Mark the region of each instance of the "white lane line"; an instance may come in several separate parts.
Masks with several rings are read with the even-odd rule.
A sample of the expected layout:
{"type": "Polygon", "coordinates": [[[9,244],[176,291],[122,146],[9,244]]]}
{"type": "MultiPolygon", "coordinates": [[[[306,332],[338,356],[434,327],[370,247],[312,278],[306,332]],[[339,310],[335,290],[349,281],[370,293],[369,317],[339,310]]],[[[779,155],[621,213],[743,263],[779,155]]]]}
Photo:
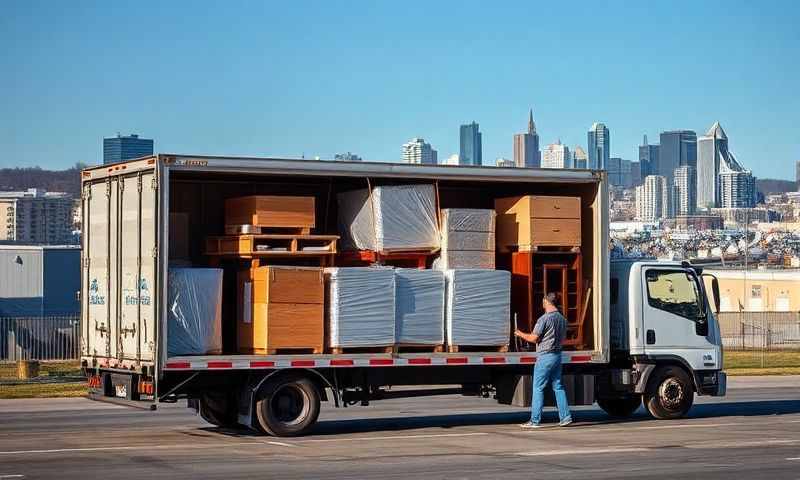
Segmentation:
{"type": "Polygon", "coordinates": [[[787,461],[800,461],[800,457],[792,457],[790,458],[786,458],[787,461]]]}
{"type": "Polygon", "coordinates": [[[729,423],[703,424],[682,424],[670,425],[652,426],[636,427],[632,430],[652,430],[665,429],[688,428],[708,428],[730,426],[737,426],[748,425],[747,423],[737,422],[733,422],[729,423]]]}
{"type": "Polygon", "coordinates": [[[9,479],[24,478],[24,475],[18,474],[10,474],[4,475],[0,474],[0,479],[9,479]]]}
{"type": "Polygon", "coordinates": [[[264,442],[243,442],[239,443],[204,444],[178,445],[151,445],[129,446],[103,447],[70,448],[56,449],[28,450],[6,451],[0,451],[0,455],[31,454],[66,453],[88,452],[109,451],[137,450],[158,449],[167,449],[184,448],[188,449],[201,448],[219,448],[250,445],[264,445],[264,442]]]}
{"type": "Polygon", "coordinates": [[[490,432],[471,432],[469,433],[434,434],[404,435],[390,436],[368,437],[333,438],[329,439],[313,439],[296,441],[295,443],[309,443],[332,442],[357,441],[370,441],[393,440],[398,440],[430,438],[462,437],[490,435],[490,432]]]}
{"type": "Polygon", "coordinates": [[[684,445],[683,448],[694,449],[725,448],[732,448],[755,447],[767,445],[779,445],[800,443],[800,439],[772,439],[770,440],[742,441],[738,442],[723,442],[699,444],[684,445]]]}
{"type": "Polygon", "coordinates": [[[278,446],[295,448],[298,446],[291,444],[282,442],[274,441],[267,441],[264,443],[268,444],[278,446]]]}
{"type": "Polygon", "coordinates": [[[603,454],[610,453],[621,453],[644,452],[654,450],[650,448],[640,447],[612,447],[610,448],[597,448],[593,449],[589,448],[582,449],[556,450],[525,452],[516,453],[515,455],[532,457],[537,456],[579,455],[603,454]]]}

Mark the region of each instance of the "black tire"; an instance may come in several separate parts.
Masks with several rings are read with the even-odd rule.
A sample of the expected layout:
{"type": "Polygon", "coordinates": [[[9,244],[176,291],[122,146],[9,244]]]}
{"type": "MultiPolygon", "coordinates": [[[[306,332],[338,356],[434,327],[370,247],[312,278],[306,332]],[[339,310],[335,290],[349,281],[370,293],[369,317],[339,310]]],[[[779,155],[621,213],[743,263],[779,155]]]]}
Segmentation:
{"type": "Polygon", "coordinates": [[[638,408],[642,405],[642,396],[639,394],[632,394],[621,397],[605,398],[598,398],[597,401],[598,405],[610,416],[616,418],[627,418],[633,415],[638,408]]]}
{"type": "Polygon", "coordinates": [[[256,403],[256,417],[261,430],[274,436],[285,437],[304,435],[312,429],[318,418],[320,411],[320,394],[315,384],[306,377],[291,375],[268,380],[261,388],[256,403]]]}
{"type": "Polygon", "coordinates": [[[655,370],[648,382],[644,397],[645,406],[652,416],[658,419],[676,419],[685,416],[693,404],[694,394],[693,384],[688,374],[682,368],[674,366],[665,366],[655,370]]]}
{"type": "Polygon", "coordinates": [[[199,411],[202,418],[207,422],[219,427],[236,427],[238,424],[238,414],[235,399],[232,395],[225,393],[211,392],[213,393],[204,393],[199,400],[199,411]]]}

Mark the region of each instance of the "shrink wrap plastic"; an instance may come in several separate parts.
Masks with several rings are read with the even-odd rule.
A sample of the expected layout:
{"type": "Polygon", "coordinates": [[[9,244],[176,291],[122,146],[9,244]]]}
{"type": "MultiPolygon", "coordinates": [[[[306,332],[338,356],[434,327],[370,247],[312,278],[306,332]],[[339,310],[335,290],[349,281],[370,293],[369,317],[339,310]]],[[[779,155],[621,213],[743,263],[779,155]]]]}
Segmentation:
{"type": "Polygon", "coordinates": [[[357,347],[391,346],[395,341],[395,278],[393,269],[378,267],[352,267],[348,268],[325,268],[324,273],[328,291],[330,348],[357,347]]]}
{"type": "Polygon", "coordinates": [[[221,320],[222,281],[223,273],[222,269],[204,268],[170,268],[168,274],[168,337],[167,356],[188,355],[201,355],[222,352],[221,320]]]}
{"type": "Polygon", "coordinates": [[[438,258],[434,260],[432,268],[438,270],[442,271],[450,269],[464,269],[468,268],[479,269],[495,269],[495,251],[473,251],[443,250],[438,258]]]}
{"type": "Polygon", "coordinates": [[[496,212],[492,209],[467,209],[456,208],[452,209],[442,209],[442,228],[443,232],[465,231],[478,232],[494,232],[496,212]]]}
{"type": "Polygon", "coordinates": [[[395,269],[396,293],[396,343],[403,344],[438,345],[444,344],[444,308],[445,286],[444,275],[441,271],[410,269],[395,269]]]}
{"type": "Polygon", "coordinates": [[[494,252],[495,248],[495,233],[489,232],[454,231],[443,233],[442,238],[442,250],[455,251],[490,251],[494,252]]]}
{"type": "Polygon", "coordinates": [[[405,185],[401,186],[380,186],[373,188],[371,207],[369,191],[365,189],[338,194],[339,216],[339,229],[345,249],[371,250],[382,252],[394,250],[435,249],[439,247],[439,235],[436,218],[435,190],[433,185],[405,185]]]}
{"type": "Polygon", "coordinates": [[[499,346],[508,344],[510,333],[510,285],[511,275],[509,271],[476,269],[453,269],[445,271],[446,285],[446,332],[448,345],[481,346],[499,346]]]}

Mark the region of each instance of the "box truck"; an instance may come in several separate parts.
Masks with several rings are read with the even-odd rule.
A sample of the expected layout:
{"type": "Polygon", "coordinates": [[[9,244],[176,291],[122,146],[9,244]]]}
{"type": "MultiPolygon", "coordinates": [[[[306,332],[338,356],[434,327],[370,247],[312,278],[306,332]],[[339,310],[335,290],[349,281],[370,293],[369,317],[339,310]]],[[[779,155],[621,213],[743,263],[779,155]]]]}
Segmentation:
{"type": "MultiPolygon", "coordinates": [[[[695,395],[725,395],[721,334],[715,317],[719,298],[716,280],[689,263],[609,258],[609,193],[606,172],[588,170],[507,168],[200,156],[163,154],[88,169],[82,171],[82,205],[83,225],[81,361],[88,378],[91,398],[155,409],[158,403],[186,399],[208,422],[221,426],[243,426],[277,436],[303,435],[313,429],[323,400],[338,406],[361,405],[383,398],[438,392],[409,386],[457,385],[449,391],[492,398],[504,404],[526,406],[531,402],[531,373],[537,357],[535,347],[510,341],[510,349],[405,351],[239,354],[236,349],[237,274],[225,265],[220,298],[221,331],[218,350],[202,355],[170,355],[170,336],[181,334],[168,328],[170,267],[208,267],[211,263],[204,246],[207,236],[224,234],[224,204],[227,199],[249,195],[314,196],[318,233],[337,234],[337,194],[382,185],[435,184],[438,208],[494,209],[496,199],[522,195],[579,197],[579,220],[571,220],[572,243],[580,243],[580,272],[585,287],[581,313],[586,325],[581,340],[562,351],[564,380],[572,406],[596,403],[609,414],[620,418],[630,415],[642,404],[658,419],[680,418],[690,409],[695,395]]],[[[524,312],[512,311],[510,330],[524,312]]]]}

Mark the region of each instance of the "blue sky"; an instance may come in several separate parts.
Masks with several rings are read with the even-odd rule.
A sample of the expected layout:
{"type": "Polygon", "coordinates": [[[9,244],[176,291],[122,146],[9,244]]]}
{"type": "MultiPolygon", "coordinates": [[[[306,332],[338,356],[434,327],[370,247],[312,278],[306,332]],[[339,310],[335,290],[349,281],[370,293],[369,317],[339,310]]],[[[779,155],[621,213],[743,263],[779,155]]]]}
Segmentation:
{"type": "Polygon", "coordinates": [[[108,2],[6,1],[0,21],[0,143],[4,150],[0,165],[65,168],[79,161],[96,164],[101,158],[101,137],[132,133],[155,139],[158,152],[331,158],[335,152],[353,151],[370,160],[399,160],[401,144],[418,135],[426,138],[443,158],[458,151],[458,125],[476,120],[483,130],[484,164],[512,154],[512,135],[525,129],[528,109],[532,107],[543,146],[560,139],[571,147],[586,144],[586,132],[593,121],[602,121],[611,129],[612,155],[635,160],[643,133],[655,144],[661,130],[692,129],[702,133],[719,119],[739,160],[759,177],[794,178],[793,162],[800,159],[800,136],[797,125],[800,108],[800,2],[725,2],[721,1],[653,2],[455,2],[256,2],[108,2]]]}

